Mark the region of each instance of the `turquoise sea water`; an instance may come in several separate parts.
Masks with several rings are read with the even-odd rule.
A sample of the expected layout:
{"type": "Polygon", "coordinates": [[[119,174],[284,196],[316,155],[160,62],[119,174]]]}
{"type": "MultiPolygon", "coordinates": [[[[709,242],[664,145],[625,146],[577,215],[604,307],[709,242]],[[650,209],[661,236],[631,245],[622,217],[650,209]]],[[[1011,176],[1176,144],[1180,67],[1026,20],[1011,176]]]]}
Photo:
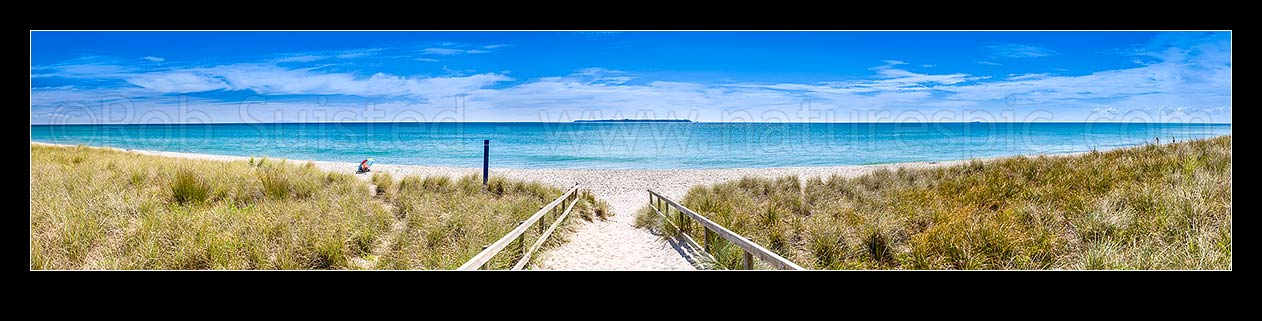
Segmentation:
{"type": "Polygon", "coordinates": [[[773,167],[849,165],[921,161],[937,161],[1015,155],[1031,155],[1085,151],[1139,145],[1160,137],[1162,144],[1173,138],[1180,141],[1230,134],[1231,124],[1057,123],[556,123],[444,123],[304,123],[266,124],[106,125],[31,125],[31,141],[165,151],[353,162],[373,156],[378,164],[401,164],[482,167],[483,140],[490,140],[491,167],[507,168],[606,168],[629,169],[773,167]]]}

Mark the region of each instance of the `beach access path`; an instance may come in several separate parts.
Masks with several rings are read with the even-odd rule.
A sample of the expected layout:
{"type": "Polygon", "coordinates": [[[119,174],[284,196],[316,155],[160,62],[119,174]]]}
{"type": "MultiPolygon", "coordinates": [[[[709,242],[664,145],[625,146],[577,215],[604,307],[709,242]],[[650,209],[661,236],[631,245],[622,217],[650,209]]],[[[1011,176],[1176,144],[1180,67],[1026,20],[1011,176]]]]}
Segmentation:
{"type": "MultiPolygon", "coordinates": [[[[948,162],[818,167],[698,169],[653,170],[603,169],[491,169],[490,176],[502,176],[518,180],[535,181],[563,188],[578,183],[598,198],[609,203],[613,216],[604,221],[597,219],[590,222],[578,220],[577,230],[568,236],[568,241],[542,253],[537,265],[531,268],[538,270],[692,270],[700,268],[687,254],[691,251],[633,225],[637,211],[648,203],[648,189],[652,189],[671,199],[681,200],[692,186],[740,179],[745,176],[772,178],[798,174],[804,181],[807,177],[838,175],[849,177],[884,168],[893,170],[899,167],[915,168],[954,164],[961,161],[948,162]]],[[[373,172],[388,172],[395,177],[411,175],[446,175],[455,177],[481,173],[481,168],[469,168],[379,164],[373,166],[373,172]]],[[[315,162],[317,166],[330,171],[352,172],[357,163],[315,162]]]]}
{"type": "MultiPolygon", "coordinates": [[[[568,237],[568,242],[542,253],[539,262],[533,269],[570,270],[693,270],[701,267],[687,253],[691,251],[634,226],[636,212],[648,202],[648,188],[680,202],[691,186],[735,180],[745,176],[772,178],[796,174],[804,180],[808,177],[837,175],[854,176],[884,168],[894,170],[900,167],[917,168],[957,164],[965,161],[942,162],[920,162],[891,164],[818,167],[691,169],[655,170],[601,169],[491,169],[490,175],[544,183],[564,188],[579,182],[598,198],[608,202],[614,215],[603,221],[598,219],[591,222],[578,220],[577,230],[568,237]]],[[[409,175],[443,175],[455,177],[471,174],[480,174],[480,168],[379,164],[372,166],[373,172],[388,172],[397,178],[409,175]]],[[[228,161],[244,161],[250,157],[136,150],[137,153],[160,156],[228,161]]],[[[353,173],[359,163],[312,161],[316,166],[326,171],[353,173]]],[[[356,175],[367,181],[371,175],[356,175]]]]}

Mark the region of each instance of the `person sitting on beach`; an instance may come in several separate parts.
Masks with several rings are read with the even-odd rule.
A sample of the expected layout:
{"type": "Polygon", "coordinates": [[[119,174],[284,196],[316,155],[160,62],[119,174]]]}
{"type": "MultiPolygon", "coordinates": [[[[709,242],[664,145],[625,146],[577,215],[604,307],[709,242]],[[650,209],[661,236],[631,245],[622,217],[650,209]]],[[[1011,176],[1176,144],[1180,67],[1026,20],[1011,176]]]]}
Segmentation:
{"type": "Polygon", "coordinates": [[[358,174],[359,173],[370,172],[370,167],[373,163],[373,159],[369,158],[362,161],[359,165],[357,169],[358,174]]]}

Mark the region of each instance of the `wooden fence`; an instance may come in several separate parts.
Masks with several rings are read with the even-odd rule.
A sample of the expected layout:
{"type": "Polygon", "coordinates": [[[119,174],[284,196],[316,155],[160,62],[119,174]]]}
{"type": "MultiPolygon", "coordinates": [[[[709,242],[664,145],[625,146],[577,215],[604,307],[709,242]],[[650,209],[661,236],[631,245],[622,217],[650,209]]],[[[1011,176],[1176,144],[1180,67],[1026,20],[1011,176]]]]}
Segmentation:
{"type": "Polygon", "coordinates": [[[471,270],[482,269],[494,257],[515,241],[517,253],[521,258],[513,265],[513,270],[520,270],[528,264],[532,255],[562,223],[579,201],[577,192],[580,186],[576,183],[571,189],[539,210],[502,238],[484,248],[484,250],[462,265],[458,270],[471,270]],[[534,243],[527,249],[524,244],[524,235],[536,223],[541,234],[534,243]],[[552,222],[550,226],[546,225],[544,217],[552,214],[552,222]]]}
{"type": "Polygon", "coordinates": [[[716,235],[744,250],[743,266],[745,270],[753,269],[753,257],[756,256],[773,268],[784,270],[803,270],[800,266],[754,243],[747,238],[729,230],[697,213],[651,190],[648,190],[650,204],[658,214],[662,216],[666,224],[671,224],[683,239],[695,248],[702,249],[709,258],[713,260],[715,256],[711,253],[711,239],[716,235]],[[704,230],[703,244],[699,244],[689,235],[694,221],[698,222],[704,230]],[[675,222],[671,222],[669,214],[672,208],[680,214],[675,222]]]}

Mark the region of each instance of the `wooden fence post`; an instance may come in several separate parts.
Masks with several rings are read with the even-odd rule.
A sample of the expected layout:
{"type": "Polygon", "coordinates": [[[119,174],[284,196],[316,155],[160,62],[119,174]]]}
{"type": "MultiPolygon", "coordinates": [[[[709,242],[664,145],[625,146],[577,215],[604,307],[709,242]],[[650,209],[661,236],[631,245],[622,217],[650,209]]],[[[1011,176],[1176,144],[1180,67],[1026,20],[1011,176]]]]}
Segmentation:
{"type": "Polygon", "coordinates": [[[483,185],[485,189],[488,183],[489,165],[489,140],[484,140],[484,152],[483,177],[483,185]]]}
{"type": "Polygon", "coordinates": [[[704,237],[703,244],[704,242],[704,250],[708,253],[712,252],[711,251],[711,246],[710,241],[712,232],[707,228],[703,227],[705,232],[704,237]]]}
{"type": "Polygon", "coordinates": [[[517,239],[518,247],[518,257],[524,257],[524,237],[525,233],[520,234],[517,239]]]}

